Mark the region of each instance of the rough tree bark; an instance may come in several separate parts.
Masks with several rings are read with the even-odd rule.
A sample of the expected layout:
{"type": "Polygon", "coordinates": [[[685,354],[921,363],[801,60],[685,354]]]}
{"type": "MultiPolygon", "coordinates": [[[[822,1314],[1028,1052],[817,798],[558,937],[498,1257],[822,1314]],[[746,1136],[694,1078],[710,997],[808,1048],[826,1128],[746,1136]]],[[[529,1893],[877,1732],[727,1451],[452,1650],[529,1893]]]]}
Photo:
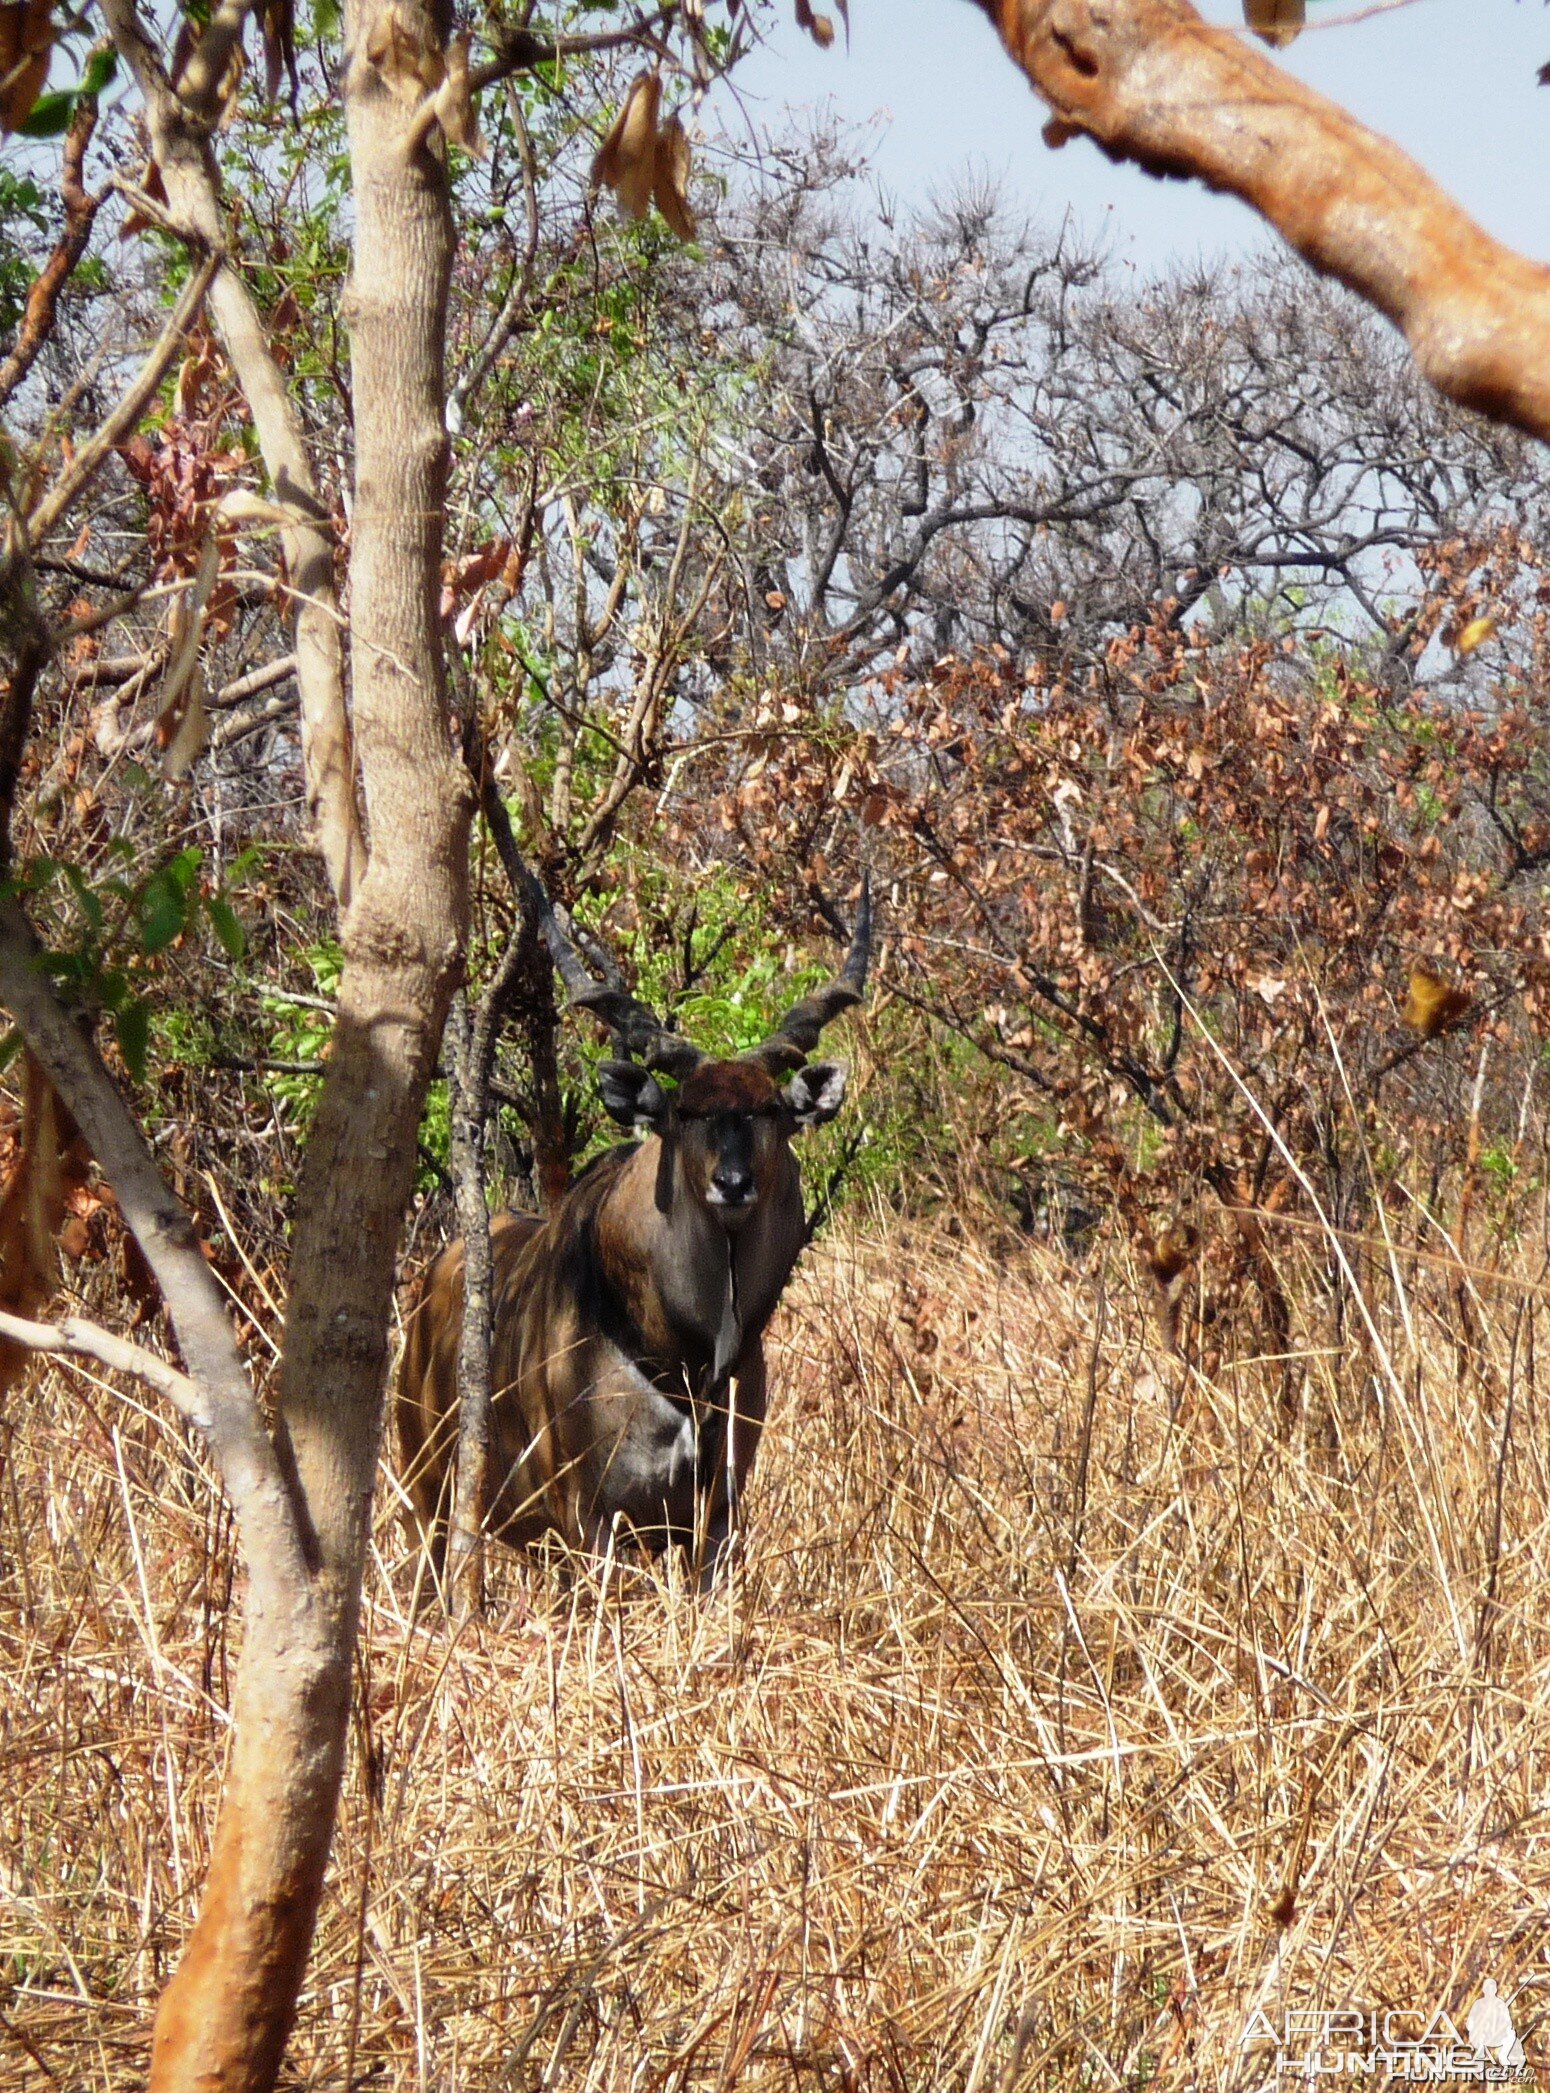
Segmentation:
{"type": "Polygon", "coordinates": [[[344,965],[333,1046],[299,1188],[279,1397],[309,1560],[304,1622],[249,1621],[235,1703],[235,1739],[200,1918],[157,2016],[151,2082],[155,2093],[258,2093],[274,2084],[313,1933],[343,1764],[358,1608],[381,1423],[396,1246],[413,1179],[417,1130],[462,947],[471,788],[449,736],[437,601],[447,468],[443,389],[445,315],[453,236],[442,141],[432,130],[410,139],[416,106],[386,70],[408,39],[439,51],[448,25],[416,0],[355,0],[347,14],[346,101],[356,208],[354,264],[349,294],[356,479],[351,556],[351,692],[372,849],[343,926],[344,965]]]}
{"type": "Polygon", "coordinates": [[[1550,270],[1492,239],[1402,150],[1293,77],[1232,30],[1207,25],[1187,0],[976,0],[1053,114],[1044,135],[1055,146],[1080,133],[1091,136],[1112,159],[1133,161],[1154,175],[1197,178],[1248,203],[1316,268],[1344,282],[1401,328],[1424,375],[1450,399],[1550,441],[1550,270]]]}

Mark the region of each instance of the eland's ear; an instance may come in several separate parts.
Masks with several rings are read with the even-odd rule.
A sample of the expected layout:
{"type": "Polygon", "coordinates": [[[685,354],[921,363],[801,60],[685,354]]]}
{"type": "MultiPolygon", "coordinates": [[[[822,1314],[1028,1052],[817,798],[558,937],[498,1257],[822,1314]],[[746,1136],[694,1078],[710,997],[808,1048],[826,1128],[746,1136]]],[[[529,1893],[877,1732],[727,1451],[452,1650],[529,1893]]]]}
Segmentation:
{"type": "Polygon", "coordinates": [[[605,1109],[616,1122],[628,1128],[642,1121],[656,1128],[668,1111],[667,1097],[650,1072],[633,1062],[606,1061],[598,1069],[598,1087],[605,1109]]]}
{"type": "Polygon", "coordinates": [[[847,1071],[841,1063],[817,1062],[800,1069],[792,1076],[784,1094],[800,1129],[824,1124],[832,1120],[841,1108],[847,1084],[847,1071]]]}

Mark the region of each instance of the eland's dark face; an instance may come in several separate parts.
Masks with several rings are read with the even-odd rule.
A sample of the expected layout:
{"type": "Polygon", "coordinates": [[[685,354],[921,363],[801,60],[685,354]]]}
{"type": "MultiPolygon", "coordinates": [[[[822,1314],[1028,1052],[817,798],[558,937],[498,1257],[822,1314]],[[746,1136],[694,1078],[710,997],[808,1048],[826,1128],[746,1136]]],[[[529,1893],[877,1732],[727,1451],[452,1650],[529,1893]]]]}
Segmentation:
{"type": "Polygon", "coordinates": [[[839,1111],[846,1087],[846,1070],[834,1063],[815,1063],[797,1071],[783,1089],[764,1068],[750,1061],[703,1061],[668,1095],[647,1071],[632,1063],[606,1062],[599,1073],[601,1095],[610,1114],[623,1125],[645,1124],[674,1150],[688,1194],[730,1233],[737,1232],[781,1184],[790,1138],[799,1130],[831,1120],[839,1111]]]}

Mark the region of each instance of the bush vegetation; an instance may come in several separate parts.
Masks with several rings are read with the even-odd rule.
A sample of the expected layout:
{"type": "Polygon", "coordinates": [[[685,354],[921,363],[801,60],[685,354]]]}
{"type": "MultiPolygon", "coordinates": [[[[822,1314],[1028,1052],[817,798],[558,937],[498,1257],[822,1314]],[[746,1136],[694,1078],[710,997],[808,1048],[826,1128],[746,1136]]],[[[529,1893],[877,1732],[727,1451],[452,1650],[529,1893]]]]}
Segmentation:
{"type": "MultiPolygon", "coordinates": [[[[454,961],[425,1006],[404,1146],[419,1123],[397,1313],[465,1200],[541,1205],[603,1142],[592,1021],[563,1015],[505,846],[512,836],[598,959],[712,1053],[744,1049],[831,966],[868,876],[880,944],[845,1118],[804,1151],[823,1231],[775,1324],[774,1408],[737,1575],[703,1600],[674,1563],[489,1562],[483,1612],[450,1623],[405,1532],[391,1448],[376,1472],[353,1681],[344,1804],[287,2080],[320,2088],[1126,2088],[1258,2084],[1248,2016],[1355,2001],[1459,2015],[1486,1974],[1512,1990],[1530,2044],[1550,1941],[1541,1819],[1546,1521],[1536,1324],[1550,1269],[1546,472],[1540,452],[1427,393],[1353,301],[1279,265],[1129,286],[1070,234],[1024,226],[982,194],[880,225],[843,137],[777,141],[754,168],[724,139],[693,197],[637,224],[598,211],[595,149],[638,92],[637,50],[515,58],[484,98],[484,159],[449,106],[437,167],[462,233],[450,279],[447,527],[430,649],[450,686],[437,749],[474,797],[466,967],[448,1038],[502,998],[491,1081],[438,1039],[454,961]]],[[[24,904],[56,994],[99,1050],[196,1234],[268,1424],[306,1412],[281,1368],[316,1136],[352,1040],[347,837],[330,853],[297,696],[307,611],[354,626],[358,413],[345,284],[357,231],[336,22],[264,10],[271,78],[235,77],[216,156],[263,335],[304,428],[322,567],[298,582],[298,525],[218,328],[198,318],[90,489],[2,569],[9,857],[0,913],[24,904]]],[[[190,1938],[231,1744],[241,1601],[233,1506],[177,1407],[105,1364],[32,1360],[0,1354],[0,2078],[24,2087],[141,2083],[157,1998],[190,1938]]],[[[0,175],[0,471],[17,517],[52,497],[200,268],[103,47],[51,115],[68,127],[64,183],[0,175]],[[81,216],[68,167],[102,182],[38,335],[38,289],[81,216]]],[[[17,1033],[4,1039],[0,1307],[29,1316],[57,1298],[173,1356],[162,1291],[105,1177],[17,1033]]],[[[675,63],[685,105],[741,48],[697,11],[675,63]]],[[[352,650],[350,719],[370,719],[369,660],[352,650]]]]}

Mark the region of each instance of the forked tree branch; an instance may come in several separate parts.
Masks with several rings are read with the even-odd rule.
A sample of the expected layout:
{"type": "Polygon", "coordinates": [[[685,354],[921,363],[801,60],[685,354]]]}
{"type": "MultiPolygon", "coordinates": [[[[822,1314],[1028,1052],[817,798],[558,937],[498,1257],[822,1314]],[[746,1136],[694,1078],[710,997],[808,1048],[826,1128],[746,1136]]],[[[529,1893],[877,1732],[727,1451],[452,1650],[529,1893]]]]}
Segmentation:
{"type": "Polygon", "coordinates": [[[1401,328],[1424,374],[1447,398],[1550,441],[1550,270],[1492,239],[1408,154],[1266,58],[1230,29],[1209,26],[1186,0],[976,0],[1054,114],[1044,134],[1052,146],[1085,132],[1114,160],[1134,162],[1155,176],[1194,177],[1249,204],[1316,268],[1339,279],[1401,328]]]}
{"type": "Polygon", "coordinates": [[[600,55],[634,45],[660,51],[657,39],[672,27],[679,14],[677,0],[669,0],[654,14],[644,14],[618,30],[552,38],[541,37],[528,30],[517,30],[496,39],[496,56],[471,70],[469,86],[474,93],[510,76],[573,56],[600,55]]]}
{"type": "MultiPolygon", "coordinates": [[[[275,499],[290,519],[280,530],[296,609],[295,646],[308,809],[341,912],[347,908],[364,874],[366,855],[355,791],[355,759],[344,696],[342,617],[335,580],[332,530],[317,487],[300,423],[256,305],[237,269],[228,260],[217,271],[209,291],[209,310],[250,410],[275,499]]],[[[103,11],[116,46],[139,86],[172,220],[183,237],[220,253],[227,237],[217,171],[208,138],[207,67],[200,67],[198,47],[186,71],[194,106],[169,84],[158,53],[145,34],[134,0],[104,0],[103,11]]],[[[237,0],[228,0],[205,35],[239,33],[248,8],[237,0]]]]}
{"type": "Polygon", "coordinates": [[[222,90],[233,58],[239,47],[254,0],[220,0],[220,4],[213,10],[177,80],[177,97],[192,116],[212,124],[218,113],[222,90]]]}
{"type": "Polygon", "coordinates": [[[309,1569],[300,1509],[266,1428],[217,1281],[205,1260],[188,1213],[168,1188],[140,1131],[91,1041],[60,1003],[41,963],[39,946],[19,903],[0,900],[0,999],[72,1115],[108,1181],[161,1290],[197,1396],[199,1422],[236,1511],[258,1609],[292,1610],[308,1589],[309,1569]]]}

